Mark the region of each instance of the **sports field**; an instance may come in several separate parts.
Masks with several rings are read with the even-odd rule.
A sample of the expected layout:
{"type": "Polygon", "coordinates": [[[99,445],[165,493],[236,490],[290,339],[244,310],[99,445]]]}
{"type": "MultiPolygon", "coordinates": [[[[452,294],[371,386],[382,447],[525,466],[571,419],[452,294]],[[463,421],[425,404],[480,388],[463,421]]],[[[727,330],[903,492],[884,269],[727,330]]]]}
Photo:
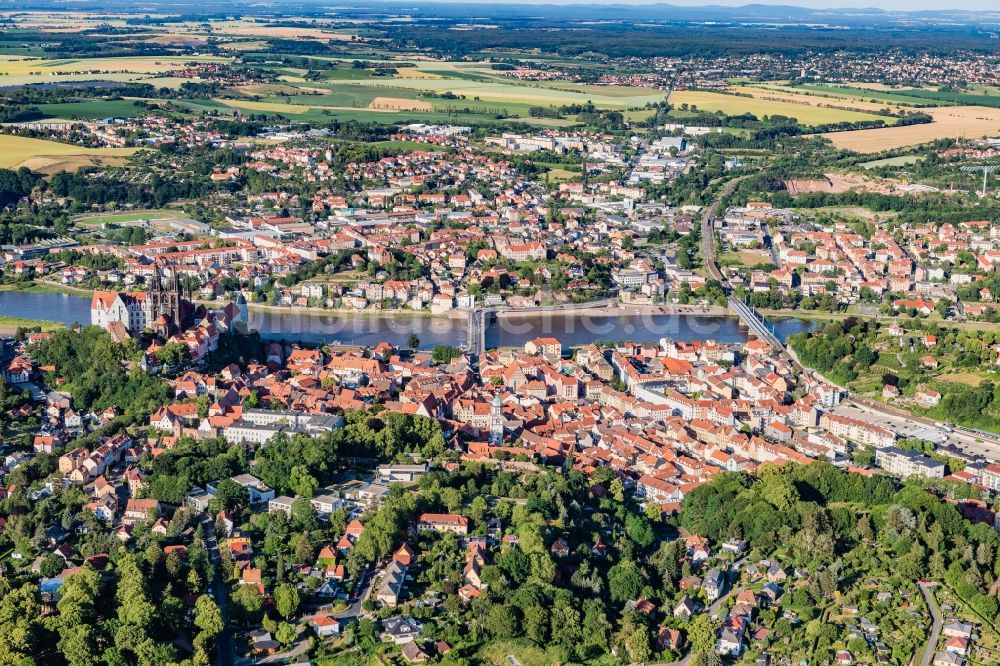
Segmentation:
{"type": "Polygon", "coordinates": [[[842,109],[821,107],[805,102],[799,103],[733,95],[712,92],[684,90],[672,93],[668,101],[675,109],[686,103],[705,111],[721,111],[729,115],[738,115],[744,113],[750,113],[758,117],[778,115],[794,118],[803,125],[820,125],[832,123],[879,120],[884,120],[891,123],[894,119],[869,113],[842,109]]]}
{"type": "Polygon", "coordinates": [[[23,166],[47,173],[52,173],[63,168],[68,171],[93,164],[123,163],[124,159],[136,152],[136,148],[88,148],[40,139],[8,135],[0,135],[0,168],[23,166]]]}
{"type": "Polygon", "coordinates": [[[126,213],[117,213],[85,215],[74,218],[74,223],[86,226],[99,226],[105,224],[121,224],[143,220],[154,220],[176,218],[184,215],[182,211],[171,209],[146,209],[144,210],[130,211],[126,213]]]}

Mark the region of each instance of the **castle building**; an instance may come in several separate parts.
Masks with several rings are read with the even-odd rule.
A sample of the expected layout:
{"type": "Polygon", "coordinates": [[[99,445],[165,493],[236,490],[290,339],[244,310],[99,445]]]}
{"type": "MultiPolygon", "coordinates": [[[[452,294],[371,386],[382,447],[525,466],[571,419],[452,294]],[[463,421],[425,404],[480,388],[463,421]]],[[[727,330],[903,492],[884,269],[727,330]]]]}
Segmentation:
{"type": "Polygon", "coordinates": [[[113,324],[120,323],[133,337],[148,328],[165,337],[172,333],[184,330],[189,324],[193,309],[187,293],[182,293],[177,274],[174,270],[171,287],[164,288],[164,278],[159,272],[150,279],[149,290],[145,292],[120,292],[98,291],[93,294],[91,306],[91,324],[110,330],[113,324]]]}

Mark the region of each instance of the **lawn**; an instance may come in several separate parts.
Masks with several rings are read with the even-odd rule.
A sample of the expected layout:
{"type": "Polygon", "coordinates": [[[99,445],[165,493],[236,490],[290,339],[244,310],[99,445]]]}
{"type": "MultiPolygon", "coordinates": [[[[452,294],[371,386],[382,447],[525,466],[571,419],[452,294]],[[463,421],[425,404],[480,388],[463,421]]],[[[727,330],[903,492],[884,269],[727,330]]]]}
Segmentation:
{"type": "Polygon", "coordinates": [[[7,168],[24,164],[34,169],[45,169],[60,165],[64,165],[76,169],[88,163],[99,162],[106,159],[123,159],[137,152],[136,148],[86,148],[74,145],[39,139],[9,135],[0,135],[0,167],[7,168]]]}
{"type": "Polygon", "coordinates": [[[676,108],[685,103],[706,111],[721,111],[729,115],[737,115],[749,112],[759,118],[764,116],[779,115],[795,118],[802,125],[820,125],[832,123],[880,120],[892,122],[893,118],[887,118],[870,113],[821,107],[785,101],[777,101],[731,95],[722,93],[684,90],[672,93],[669,99],[670,104],[676,108]]]}

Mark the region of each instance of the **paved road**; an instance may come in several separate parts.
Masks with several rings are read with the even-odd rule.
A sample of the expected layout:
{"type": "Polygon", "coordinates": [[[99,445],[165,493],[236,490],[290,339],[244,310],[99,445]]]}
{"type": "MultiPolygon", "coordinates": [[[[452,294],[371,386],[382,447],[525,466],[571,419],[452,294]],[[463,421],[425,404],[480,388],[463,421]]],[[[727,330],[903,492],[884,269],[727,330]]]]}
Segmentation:
{"type": "Polygon", "coordinates": [[[920,666],[931,666],[942,628],[942,617],[932,590],[933,584],[922,583],[919,583],[920,590],[930,611],[933,621],[932,629],[925,647],[920,666]]]}
{"type": "Polygon", "coordinates": [[[351,604],[345,610],[332,614],[332,617],[339,619],[355,618],[360,616],[362,603],[367,599],[371,592],[375,583],[376,577],[373,571],[369,569],[360,574],[355,594],[351,599],[351,604]]]}
{"type": "Polygon", "coordinates": [[[208,516],[203,515],[201,520],[206,540],[206,548],[213,566],[214,574],[211,584],[212,595],[221,612],[224,625],[224,629],[216,639],[216,664],[223,666],[235,666],[236,660],[235,646],[230,623],[230,610],[227,586],[222,579],[219,561],[218,540],[215,532],[214,523],[208,516]]]}
{"type": "Polygon", "coordinates": [[[776,268],[781,268],[781,262],[777,250],[774,245],[772,236],[769,228],[766,223],[762,223],[761,225],[763,233],[765,237],[765,243],[769,251],[769,254],[772,262],[776,268]]]}

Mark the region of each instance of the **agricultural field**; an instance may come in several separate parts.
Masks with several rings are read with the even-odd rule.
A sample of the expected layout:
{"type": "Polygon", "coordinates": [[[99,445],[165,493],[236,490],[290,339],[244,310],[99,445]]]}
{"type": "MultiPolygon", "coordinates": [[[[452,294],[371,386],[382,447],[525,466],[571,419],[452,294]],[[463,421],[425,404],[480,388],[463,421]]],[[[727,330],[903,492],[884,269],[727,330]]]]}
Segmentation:
{"type": "Polygon", "coordinates": [[[74,81],[148,82],[159,87],[177,87],[186,79],[158,76],[192,62],[227,62],[227,59],[211,56],[149,56],[73,59],[30,58],[20,56],[0,55],[0,87],[48,83],[58,83],[74,81]]]}
{"type": "Polygon", "coordinates": [[[54,103],[38,105],[39,110],[48,118],[68,120],[89,120],[113,117],[133,117],[139,114],[140,109],[135,100],[124,99],[116,100],[89,99],[85,101],[54,103]]]}
{"type": "Polygon", "coordinates": [[[7,168],[25,166],[43,173],[54,173],[60,170],[72,171],[85,166],[104,164],[121,164],[139,149],[131,148],[88,148],[40,139],[8,135],[0,135],[0,168],[7,168]]]}
{"type": "MultiPolygon", "coordinates": [[[[243,19],[239,20],[211,20],[207,22],[210,28],[207,34],[214,36],[259,37],[286,39],[327,40],[351,41],[352,34],[348,32],[342,32],[322,27],[305,27],[282,25],[277,25],[264,19],[243,19]]],[[[206,35],[203,22],[178,23],[176,27],[177,34],[206,35]]],[[[316,22],[309,19],[302,19],[303,21],[316,22]]]]}
{"type": "Polygon", "coordinates": [[[1000,109],[987,108],[978,106],[956,106],[928,109],[924,110],[935,119],[932,123],[913,125],[908,126],[826,133],[821,135],[829,139],[836,147],[862,153],[877,153],[882,151],[918,145],[939,139],[950,138],[979,138],[997,134],[1000,130],[1000,109]]]}
{"type": "Polygon", "coordinates": [[[932,106],[943,105],[939,101],[921,98],[913,95],[908,95],[909,89],[875,89],[846,84],[835,84],[817,83],[815,84],[802,84],[794,86],[785,86],[773,84],[764,84],[765,88],[800,93],[816,93],[816,96],[827,96],[878,104],[882,106],[889,104],[899,106],[932,106]]]}
{"type": "Polygon", "coordinates": [[[779,115],[795,118],[802,124],[808,126],[844,122],[851,122],[881,120],[891,123],[894,119],[870,113],[840,109],[820,107],[813,104],[745,97],[721,93],[685,90],[672,93],[669,99],[672,106],[676,108],[683,104],[705,111],[720,111],[729,115],[736,115],[750,113],[760,118],[764,116],[779,115]]]}
{"type": "Polygon", "coordinates": [[[62,75],[87,74],[93,77],[103,79],[105,74],[123,73],[154,74],[172,70],[191,62],[227,62],[224,58],[209,56],[148,56],[76,59],[49,59],[10,57],[0,57],[0,77],[36,76],[41,81],[47,81],[53,76],[62,75]]]}
{"type": "MultiPolygon", "coordinates": [[[[767,86],[748,85],[733,87],[733,91],[743,94],[749,94],[761,100],[839,109],[849,111],[854,110],[876,112],[888,109],[894,112],[898,111],[899,107],[893,104],[855,99],[846,99],[803,92],[795,88],[786,87],[782,88],[767,86]]],[[[886,119],[888,123],[893,119],[886,119]]]]}
{"type": "MultiPolygon", "coordinates": [[[[622,109],[638,107],[662,100],[663,94],[646,89],[635,89],[628,95],[610,89],[601,95],[592,90],[593,86],[580,86],[576,88],[520,85],[516,83],[453,79],[419,79],[395,77],[387,80],[377,79],[358,82],[363,86],[382,87],[388,85],[420,91],[429,91],[441,94],[446,93],[463,96],[472,101],[499,102],[520,102],[543,106],[593,103],[597,108],[612,109],[622,109]]],[[[574,84],[563,84],[568,87],[574,84]]]]}

